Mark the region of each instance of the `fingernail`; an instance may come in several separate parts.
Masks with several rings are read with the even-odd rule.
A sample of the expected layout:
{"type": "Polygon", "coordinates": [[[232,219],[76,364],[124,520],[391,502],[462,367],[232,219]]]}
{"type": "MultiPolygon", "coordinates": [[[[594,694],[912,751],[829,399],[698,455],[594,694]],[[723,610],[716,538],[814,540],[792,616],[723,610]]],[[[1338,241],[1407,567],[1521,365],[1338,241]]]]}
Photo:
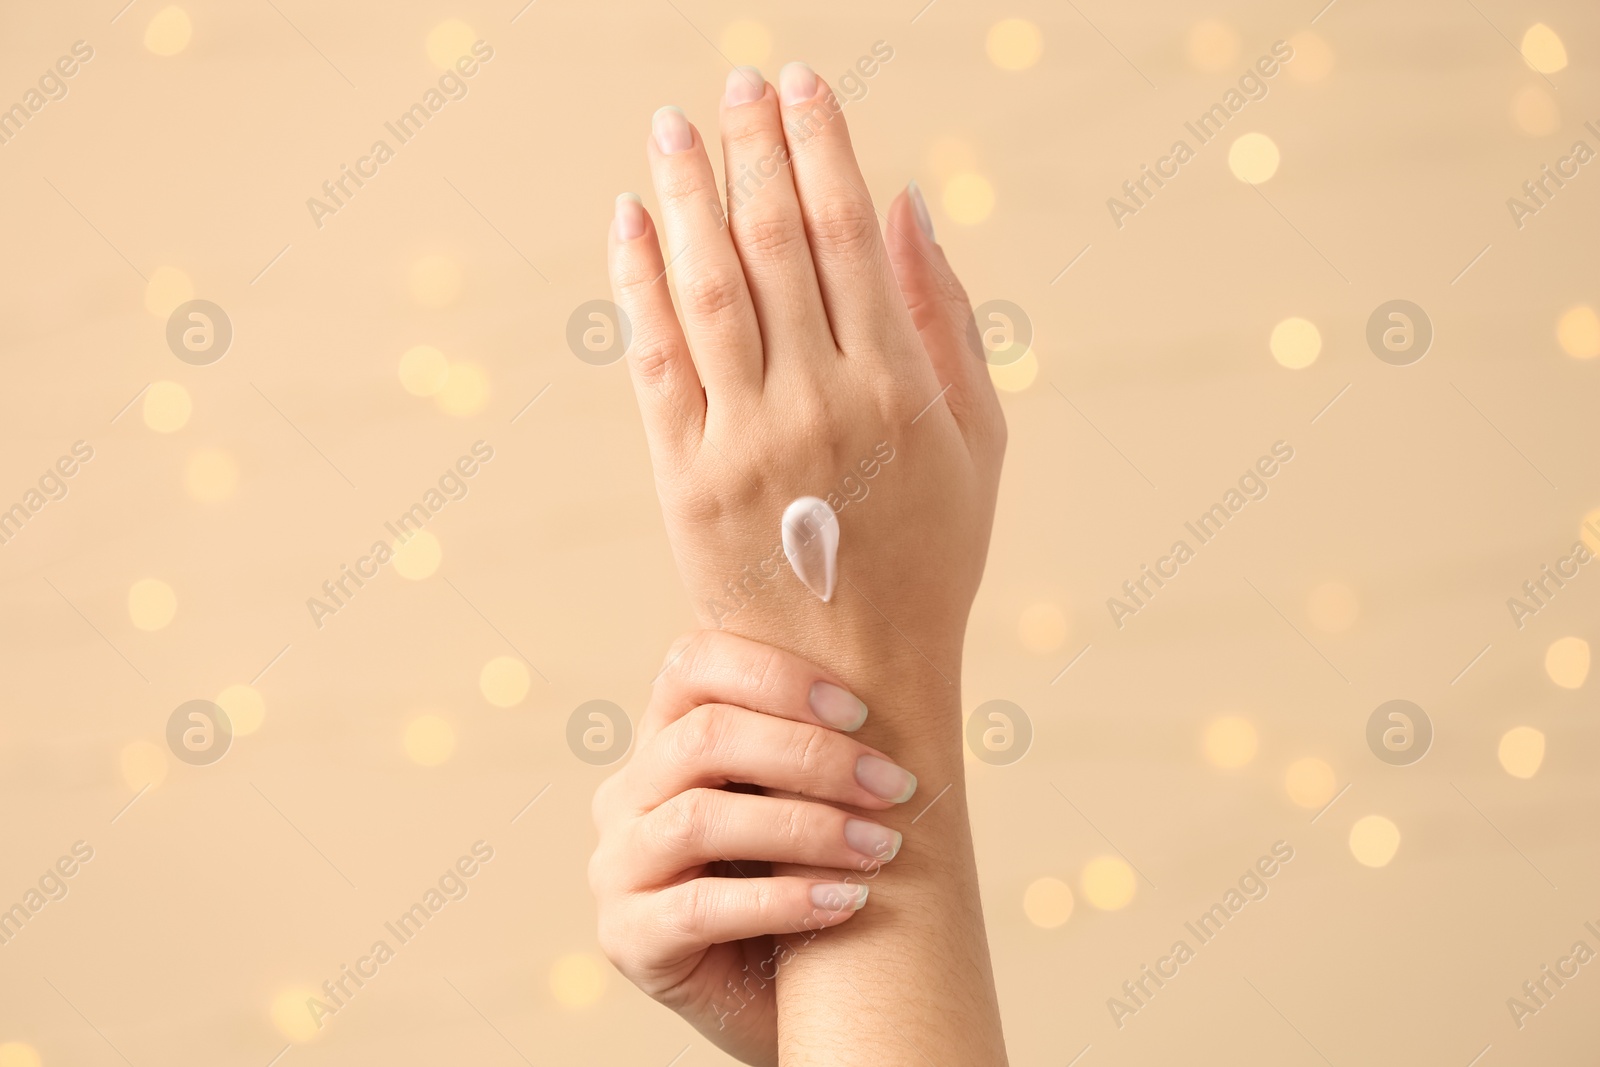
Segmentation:
{"type": "Polygon", "coordinates": [[[864,755],[858,759],[855,772],[857,781],[867,790],[881,799],[895,803],[903,803],[911,798],[917,787],[917,781],[914,775],[892,763],[876,756],[864,755]]]}
{"type": "Polygon", "coordinates": [[[756,67],[744,66],[732,70],[726,79],[724,102],[726,106],[733,107],[757,101],[764,97],[765,83],[760,71],[756,67]]]}
{"type": "Polygon", "coordinates": [[[810,897],[814,907],[832,912],[857,911],[864,906],[868,893],[868,886],[849,883],[824,883],[815,885],[810,889],[810,897]]]}
{"type": "Polygon", "coordinates": [[[631,240],[643,235],[645,227],[645,213],[638,195],[631,193],[623,193],[616,197],[614,215],[618,236],[621,240],[631,240]]]}
{"type": "Polygon", "coordinates": [[[855,851],[880,862],[888,862],[898,853],[903,839],[902,834],[877,824],[853,818],[846,821],[844,832],[846,842],[855,851]]]}
{"type": "Polygon", "coordinates": [[[913,180],[908,183],[908,194],[916,221],[928,240],[932,242],[936,241],[934,227],[923,195],[917,182],[913,180]]]}
{"type": "Polygon", "coordinates": [[[792,62],[781,68],[779,80],[781,101],[786,107],[809,101],[817,91],[817,78],[813,70],[804,62],[792,62]]]}
{"type": "Polygon", "coordinates": [[[659,149],[665,154],[672,154],[686,150],[692,145],[693,137],[689,123],[681,109],[675,106],[665,106],[656,111],[652,120],[653,133],[659,149]]]}
{"type": "Polygon", "coordinates": [[[859,729],[866,720],[868,710],[865,704],[843,688],[824,681],[817,681],[810,688],[809,701],[810,706],[819,719],[830,726],[848,732],[853,732],[859,729]]]}

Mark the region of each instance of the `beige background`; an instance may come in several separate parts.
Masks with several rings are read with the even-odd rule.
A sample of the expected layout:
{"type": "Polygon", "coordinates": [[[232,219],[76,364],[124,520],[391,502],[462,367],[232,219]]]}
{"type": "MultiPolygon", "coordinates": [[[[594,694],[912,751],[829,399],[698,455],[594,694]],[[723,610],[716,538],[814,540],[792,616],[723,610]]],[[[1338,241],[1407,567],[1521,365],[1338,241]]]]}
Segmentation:
{"type": "Polygon", "coordinates": [[[11,506],[80,438],[95,456],[1,552],[0,906],[11,906],[79,839],[95,855],[0,955],[1,1064],[540,1063],[712,1064],[725,1058],[618,977],[598,955],[583,870],[593,839],[588,800],[602,774],[567,750],[567,715],[597,697],[638,713],[665,646],[690,618],[669,560],[625,368],[580,363],[563,337],[573,307],[606,294],[602,244],[614,194],[648,186],[641,145],[652,109],[676,102],[709,134],[728,59],[776,67],[801,56],[831,79],[883,40],[895,53],[846,113],[876,200],[919,178],[946,248],[976,300],[1012,300],[1034,323],[1033,355],[1003,377],[1011,443],[987,580],[973,614],[964,702],[1016,701],[1037,733],[1020,763],[970,766],[984,901],[1014,1063],[1084,1064],[1578,1064],[1592,1061],[1600,1010],[1600,964],[1591,964],[1519,1032],[1505,1001],[1600,922],[1595,682],[1547,670],[1546,649],[1564,637],[1599,641],[1600,566],[1590,566],[1519,632],[1504,601],[1571,546],[1600,496],[1594,434],[1600,363],[1563,352],[1557,322],[1599,300],[1600,168],[1592,164],[1519,232],[1504,201],[1600,120],[1600,12],[1585,2],[1265,3],[814,4],[467,2],[321,5],[297,0],[185,0],[182,16],[110,0],[0,11],[0,103],[10,104],[79,39],[96,54],[0,153],[7,253],[0,267],[0,505],[11,506]],[[417,581],[388,568],[318,630],[304,603],[481,438],[496,454],[430,525],[442,558],[417,581]],[[496,858],[311,1041],[280,999],[335,975],[480,838],[496,858]],[[1272,487],[1119,632],[1104,603],[1278,439],[1297,450],[1272,487]],[[1276,40],[1295,39],[1298,58],[1121,231],[1104,204],[1276,40]],[[1279,839],[1297,851],[1271,888],[1119,1031],[1105,1004],[1279,839]],[[439,78],[434,62],[478,38],[495,58],[320,231],[304,203],[439,78]],[[265,715],[215,766],[190,767],[165,752],[172,709],[254,681],[265,715]],[[163,340],[167,312],[189,294],[217,302],[233,320],[233,348],[211,367],[181,364],[163,340]],[[1404,369],[1379,363],[1363,341],[1367,315],[1393,297],[1422,304],[1438,333],[1427,358],[1404,369]],[[1424,761],[1392,768],[1366,749],[1366,717],[1392,697],[1419,702],[1438,732],[1424,761]],[[1282,162],[1257,193],[1230,173],[1228,145],[1244,131],[1269,135],[1282,162]],[[514,707],[493,707],[479,685],[486,662],[522,653],[540,672],[514,707]],[[412,396],[396,373],[402,352],[425,343],[453,362],[441,397],[412,396]],[[1321,355],[1301,370],[1276,363],[1268,338],[1291,315],[1316,324],[1321,355]],[[1343,792],[1323,813],[1290,800],[1287,768],[1321,759],[1343,792]],[[1369,814],[1399,828],[1399,850],[1379,868],[1357,862],[1350,833],[1369,814]],[[1042,877],[1071,886],[1071,918],[1047,929],[1030,922],[1024,895],[1042,877]],[[1119,849],[1143,874],[1130,901],[1107,900],[1086,871],[1119,849]],[[1542,731],[1548,750],[1531,778],[1502,767],[1501,737],[1518,726],[1542,731]],[[129,591],[147,578],[171,588],[177,610],[159,629],[135,625],[129,591]],[[1561,36],[1570,64],[1541,76],[1517,52],[1539,20],[1561,36]],[[1234,768],[1207,758],[1207,732],[1225,715],[1244,726],[1234,768]],[[182,425],[158,432],[168,386],[193,404],[182,425]],[[422,714],[443,720],[454,746],[419,736],[422,714]],[[990,29],[1009,16],[1036,27],[1013,40],[990,29]]]}

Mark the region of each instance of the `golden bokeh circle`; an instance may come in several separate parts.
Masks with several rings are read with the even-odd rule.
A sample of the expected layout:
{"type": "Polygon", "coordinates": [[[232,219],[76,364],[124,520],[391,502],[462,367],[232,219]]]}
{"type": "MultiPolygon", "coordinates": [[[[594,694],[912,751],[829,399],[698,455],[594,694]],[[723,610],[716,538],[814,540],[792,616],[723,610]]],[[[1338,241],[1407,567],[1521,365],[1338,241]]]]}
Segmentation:
{"type": "Polygon", "coordinates": [[[1022,357],[1008,364],[998,365],[988,363],[988,370],[993,384],[999,391],[1016,393],[1025,391],[1033,385],[1039,373],[1040,367],[1038,358],[1030,348],[1022,357]]]}
{"type": "Polygon", "coordinates": [[[1338,784],[1335,771],[1326,761],[1315,757],[1304,757],[1290,764],[1285,773],[1285,790],[1292,802],[1301,808],[1318,809],[1327,804],[1337,792],[1338,784]]]}
{"type": "Polygon", "coordinates": [[[156,318],[164,321],[182,304],[194,298],[195,292],[192,281],[186,272],[176,267],[164,265],[158,267],[151,272],[146,283],[144,302],[147,311],[156,318]]]}
{"type": "Polygon", "coordinates": [[[425,43],[426,54],[433,65],[440,70],[452,69],[461,57],[471,58],[473,45],[479,38],[473,28],[462,20],[452,18],[441,22],[429,31],[425,43]]]}
{"type": "Polygon", "coordinates": [[[1084,899],[1097,909],[1111,911],[1126,907],[1134,898],[1137,888],[1135,873],[1129,864],[1117,855],[1105,855],[1090,860],[1083,870],[1081,878],[1081,888],[1084,899]]]}
{"type": "Polygon", "coordinates": [[[963,225],[976,225],[989,217],[995,205],[995,193],[992,185],[986,177],[974,171],[961,171],[950,176],[945,183],[941,199],[945,214],[956,223],[963,225]]]}
{"type": "Polygon", "coordinates": [[[1560,317],[1557,327],[1557,338],[1563,350],[1574,358],[1587,360],[1600,356],[1600,316],[1593,307],[1582,305],[1570,309],[1560,317]]]}
{"type": "Polygon", "coordinates": [[[473,361],[455,361],[450,364],[446,380],[434,399],[439,409],[446,414],[458,417],[466,417],[482,411],[488,402],[490,394],[489,378],[482,366],[473,361]]]}
{"type": "Polygon", "coordinates": [[[295,987],[282,990],[273,997],[269,1010],[271,1021],[282,1037],[291,1042],[299,1044],[309,1042],[318,1036],[320,1030],[317,1024],[317,1016],[313,1014],[310,1003],[312,999],[321,1000],[322,994],[306,987],[295,987]]]}
{"type": "Polygon", "coordinates": [[[127,597],[127,608],[131,620],[138,629],[151,632],[165,628],[175,616],[177,605],[175,592],[169,584],[157,578],[145,578],[134,582],[130,587],[127,597]]]}
{"type": "Polygon", "coordinates": [[[168,381],[158,381],[151,384],[145,392],[142,407],[143,420],[149,429],[162,433],[173,433],[186,425],[192,413],[193,405],[189,392],[179,383],[168,381]]]}
{"type": "Polygon", "coordinates": [[[1282,67],[1290,78],[1302,82],[1314,82],[1323,80],[1331,73],[1335,62],[1334,52],[1323,37],[1313,31],[1305,30],[1292,36],[1287,42],[1294,51],[1293,59],[1282,67]]]}
{"type": "Polygon", "coordinates": [[[521,703],[530,688],[531,676],[526,663],[518,657],[506,655],[493,658],[482,667],[479,677],[479,688],[485,699],[495,707],[508,708],[521,703]]]}
{"type": "Polygon", "coordinates": [[[406,726],[403,736],[403,746],[408,758],[418,765],[428,767],[440,765],[450,758],[456,746],[456,735],[453,727],[447,719],[435,713],[424,713],[414,717],[406,726]]]}
{"type": "Polygon", "coordinates": [[[1550,27],[1543,23],[1535,23],[1525,33],[1522,39],[1520,50],[1526,62],[1536,71],[1546,74],[1558,72],[1567,66],[1568,58],[1562,38],[1550,27]]]}
{"type": "Polygon", "coordinates": [[[191,19],[184,9],[175,5],[169,5],[156,13],[146,27],[144,35],[144,46],[152,53],[159,56],[168,57],[181,53],[192,40],[193,27],[191,19]]]}
{"type": "Polygon", "coordinates": [[[1237,769],[1247,765],[1255,758],[1259,748],[1259,738],[1256,728],[1248,719],[1238,715],[1224,715],[1207,724],[1203,740],[1203,751],[1206,758],[1212,765],[1222,769],[1237,769]]]}
{"type": "Polygon", "coordinates": [[[1519,726],[1508,731],[1502,736],[1498,748],[1498,758],[1503,768],[1508,774],[1521,779],[1531,779],[1537,774],[1543,762],[1546,749],[1546,738],[1542,731],[1527,726],[1519,726]]]}
{"type": "Polygon", "coordinates": [[[1071,888],[1065,881],[1047,876],[1036,879],[1026,887],[1023,899],[1023,911],[1032,924],[1043,929],[1053,929],[1062,926],[1069,920],[1074,909],[1075,899],[1071,888]]]}
{"type": "Polygon", "coordinates": [[[119,767],[124,783],[135,791],[159,786],[166,778],[168,770],[168,753],[162,747],[148,740],[135,740],[124,745],[119,754],[119,767]]]}
{"type": "Polygon", "coordinates": [[[231,497],[236,490],[239,478],[238,464],[228,451],[213,447],[203,447],[191,453],[185,464],[185,488],[193,499],[203,502],[221,502],[231,497]]]}
{"type": "Polygon", "coordinates": [[[436,347],[425,345],[417,345],[407,350],[401,357],[398,367],[398,375],[403,388],[410,394],[420,397],[435,396],[444,389],[450,373],[450,365],[444,353],[436,347]]]}
{"type": "Polygon", "coordinates": [[[21,1042],[7,1042],[0,1045],[0,1067],[42,1067],[42,1062],[38,1053],[32,1046],[21,1042]]]}
{"type": "Polygon", "coordinates": [[[1281,160],[1281,154],[1274,140],[1264,133],[1252,132],[1242,135],[1233,142],[1229,149],[1228,158],[1229,168],[1236,178],[1249,184],[1258,185],[1270,180],[1278,171],[1281,160]]]}
{"type": "Polygon", "coordinates": [[[409,580],[422,580],[434,575],[442,561],[442,547],[437,537],[428,530],[413,532],[410,537],[395,548],[392,564],[400,576],[409,580]]]}
{"type": "Polygon", "coordinates": [[[1043,36],[1039,27],[1031,21],[1020,18],[1006,18],[990,26],[986,39],[986,51],[989,59],[997,67],[1003,70],[1018,71],[1028,69],[1037,63],[1043,51],[1043,36]]]}
{"type": "Polygon", "coordinates": [[[1541,85],[1528,85],[1512,96],[1511,116],[1518,129],[1529,136],[1542,137],[1556,132],[1560,128],[1561,116],[1559,104],[1553,95],[1541,85]]]}
{"type": "Polygon", "coordinates": [[[1592,553],[1600,554],[1600,508],[1595,508],[1585,515],[1580,521],[1580,538],[1592,553]]]}
{"type": "Polygon", "coordinates": [[[590,953],[569,953],[555,960],[549,971],[549,987],[556,1001],[564,1008],[575,1009],[587,1007],[597,1002],[604,992],[606,981],[605,966],[590,953]]]}
{"type": "Polygon", "coordinates": [[[1045,655],[1055,652],[1065,643],[1070,629],[1067,617],[1060,607],[1053,603],[1039,602],[1028,606],[1020,613],[1017,628],[1018,638],[1024,648],[1036,654],[1045,655]]]}
{"type": "Polygon", "coordinates": [[[1307,319],[1299,317],[1289,317],[1276,324],[1269,339],[1269,348],[1275,360],[1287,369],[1302,369],[1314,363],[1320,354],[1322,347],[1322,338],[1316,325],[1307,319]]]}
{"type": "Polygon", "coordinates": [[[1394,822],[1384,816],[1373,814],[1362,818],[1353,825],[1349,835],[1349,847],[1356,860],[1365,866],[1379,868],[1386,866],[1397,853],[1401,839],[1400,831],[1394,822]]]}
{"type": "Polygon", "coordinates": [[[1586,640],[1576,636],[1567,636],[1558,639],[1547,647],[1544,663],[1546,671],[1551,681],[1561,688],[1574,690],[1582,688],[1587,678],[1591,663],[1591,648],[1586,640]]]}
{"type": "Polygon", "coordinates": [[[234,736],[253,734],[263,723],[265,711],[264,700],[258,690],[247,684],[238,684],[226,687],[214,700],[227,714],[234,736]]]}
{"type": "Polygon", "coordinates": [[[1198,70],[1210,73],[1221,71],[1233,65],[1238,58],[1241,48],[1240,34],[1231,26],[1218,20],[1204,20],[1191,27],[1187,37],[1186,50],[1190,63],[1198,70]]]}

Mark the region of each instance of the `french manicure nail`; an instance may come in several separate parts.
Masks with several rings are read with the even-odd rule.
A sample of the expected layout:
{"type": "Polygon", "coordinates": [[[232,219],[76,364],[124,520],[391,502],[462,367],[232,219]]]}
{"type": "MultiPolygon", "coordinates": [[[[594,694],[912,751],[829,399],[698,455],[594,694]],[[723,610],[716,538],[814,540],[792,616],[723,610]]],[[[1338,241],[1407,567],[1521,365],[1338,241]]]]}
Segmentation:
{"type": "Polygon", "coordinates": [[[755,66],[736,67],[728,76],[725,85],[724,104],[729,107],[734,107],[760,100],[765,93],[765,83],[760,71],[755,66]]]}
{"type": "Polygon", "coordinates": [[[781,101],[786,107],[806,102],[814,96],[817,90],[818,81],[813,69],[803,62],[792,62],[781,68],[779,80],[781,101]]]}
{"type": "Polygon", "coordinates": [[[622,193],[615,200],[614,216],[618,237],[623,240],[632,240],[643,235],[645,227],[645,214],[639,196],[633,193],[622,193]]]}
{"type": "Polygon", "coordinates": [[[844,911],[858,911],[864,906],[868,893],[868,886],[849,883],[823,883],[812,886],[809,897],[816,908],[836,913],[844,911]]]}
{"type": "Polygon", "coordinates": [[[810,687],[809,698],[810,706],[819,719],[830,726],[848,732],[855,732],[865,722],[868,712],[866,705],[843,688],[824,681],[817,681],[810,687]]]}
{"type": "Polygon", "coordinates": [[[872,822],[851,818],[846,821],[844,832],[846,843],[858,853],[880,862],[888,862],[899,852],[903,839],[902,834],[872,822]]]}
{"type": "Polygon", "coordinates": [[[917,181],[913,180],[908,183],[908,193],[915,218],[920,228],[931,243],[936,241],[934,227],[926,203],[917,181]]]}
{"type": "Polygon", "coordinates": [[[687,119],[682,110],[678,107],[669,105],[656,110],[652,120],[652,129],[659,149],[665,154],[672,154],[686,150],[691,146],[693,139],[692,131],[687,119]]]}
{"type": "Polygon", "coordinates": [[[909,800],[917,789],[917,780],[910,772],[882,758],[870,755],[862,755],[857,761],[855,775],[858,783],[874,795],[883,800],[898,804],[909,800]]]}

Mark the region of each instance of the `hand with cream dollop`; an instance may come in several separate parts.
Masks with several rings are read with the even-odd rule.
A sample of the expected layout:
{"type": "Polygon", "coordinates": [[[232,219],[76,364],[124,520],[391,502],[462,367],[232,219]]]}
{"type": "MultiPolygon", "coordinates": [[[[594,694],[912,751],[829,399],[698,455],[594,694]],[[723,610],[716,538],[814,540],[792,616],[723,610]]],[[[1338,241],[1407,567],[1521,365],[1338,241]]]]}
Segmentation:
{"type": "MultiPolygon", "coordinates": [[[[966,621],[984,567],[1006,434],[968,300],[934,237],[926,206],[914,184],[893,199],[881,230],[835,97],[808,66],[790,63],[772,88],[749,67],[730,73],[720,111],[727,207],[698,132],[675,107],[657,111],[647,149],[667,248],[637,196],[618,197],[609,242],[612,289],[631,330],[628,357],[672,548],[701,621],[817,665],[873,711],[854,739],[924,783],[915,802],[886,806],[841,794],[822,797],[853,819],[904,837],[904,851],[875,870],[871,906],[820,931],[794,924],[800,887],[839,882],[838,827],[821,835],[822,849],[771,857],[774,882],[761,923],[729,924],[735,934],[769,932],[778,959],[771,1016],[742,1011],[737,1041],[752,1062],[768,1062],[769,1045],[783,1067],[909,1067],[933,1061],[1002,1067],[1006,1054],[983,922],[963,772],[960,667],[966,621]],[[822,498],[836,514],[839,540],[832,596],[824,566],[816,594],[788,567],[781,529],[786,508],[804,497],[822,498]]],[[[687,932],[646,962],[624,958],[631,977],[652,989],[704,1030],[708,1000],[684,993],[748,957],[723,946],[709,952],[686,899],[713,901],[662,888],[684,872],[659,866],[653,882],[614,874],[596,886],[621,921],[612,938],[648,933],[647,915],[687,932]]],[[[804,767],[849,744],[813,730],[774,745],[804,767]]],[[[792,782],[736,778],[777,800],[805,800],[792,782]]],[[[634,869],[626,849],[605,850],[600,870],[634,869]]],[[[619,828],[642,815],[607,805],[603,825],[619,828]]],[[[667,728],[651,748],[682,746],[667,728]]],[[[750,729],[761,716],[737,716],[750,729]]]]}
{"type": "Polygon", "coordinates": [[[637,196],[619,196],[609,239],[614,293],[632,331],[628,359],[645,424],[669,536],[700,621],[806,654],[840,639],[865,653],[912,646],[951,678],[988,545],[1005,432],[966,296],[934,238],[926,207],[914,184],[894,198],[881,230],[834,94],[805,64],[789,64],[773,88],[749,67],[729,74],[720,113],[728,209],[700,135],[676,107],[657,111],[647,149],[667,247],[637,196]],[[802,496],[823,497],[837,513],[841,533],[836,595],[825,605],[791,573],[780,544],[780,519],[789,503],[802,496]],[[676,280],[676,309],[667,278],[676,280]]]}

